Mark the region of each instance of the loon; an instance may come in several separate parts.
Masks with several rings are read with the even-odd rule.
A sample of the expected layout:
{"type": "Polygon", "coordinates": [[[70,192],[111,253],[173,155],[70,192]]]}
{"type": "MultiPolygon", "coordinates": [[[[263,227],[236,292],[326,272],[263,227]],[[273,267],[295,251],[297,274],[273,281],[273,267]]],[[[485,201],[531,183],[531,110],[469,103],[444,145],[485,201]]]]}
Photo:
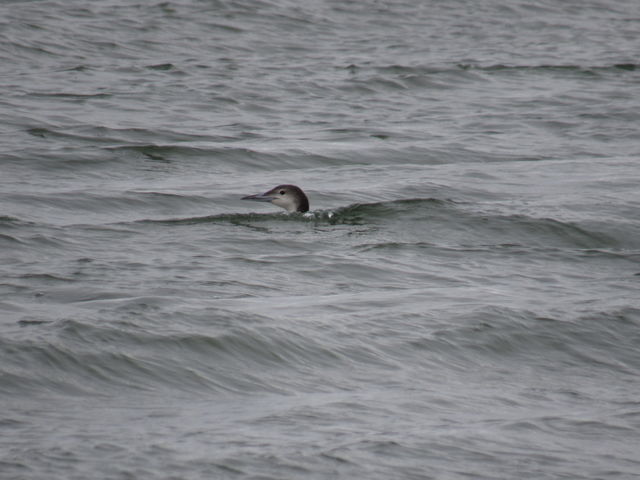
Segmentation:
{"type": "Polygon", "coordinates": [[[307,212],[309,209],[309,202],[307,197],[303,191],[298,187],[294,185],[285,184],[277,186],[270,190],[262,194],[258,194],[242,197],[243,200],[251,200],[269,202],[283,208],[289,212],[307,212]]]}

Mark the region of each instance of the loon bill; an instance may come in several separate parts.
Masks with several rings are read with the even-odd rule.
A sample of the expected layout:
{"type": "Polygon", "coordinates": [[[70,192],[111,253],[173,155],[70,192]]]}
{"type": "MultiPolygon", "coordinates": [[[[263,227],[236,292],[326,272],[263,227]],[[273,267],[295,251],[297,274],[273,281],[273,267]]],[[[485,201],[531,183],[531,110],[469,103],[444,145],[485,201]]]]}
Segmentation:
{"type": "Polygon", "coordinates": [[[307,212],[309,209],[309,202],[307,197],[303,191],[298,186],[285,184],[284,185],[280,185],[262,194],[249,195],[242,198],[244,200],[250,200],[268,202],[283,208],[289,212],[307,212]]]}

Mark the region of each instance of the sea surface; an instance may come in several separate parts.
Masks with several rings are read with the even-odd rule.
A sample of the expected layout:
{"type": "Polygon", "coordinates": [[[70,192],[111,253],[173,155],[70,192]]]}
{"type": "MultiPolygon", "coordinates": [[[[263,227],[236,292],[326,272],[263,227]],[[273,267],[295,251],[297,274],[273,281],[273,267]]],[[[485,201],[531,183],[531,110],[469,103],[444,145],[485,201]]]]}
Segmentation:
{"type": "Polygon", "coordinates": [[[335,0],[3,1],[0,5],[0,472],[1,480],[386,479],[640,479],[640,1],[554,0],[341,1],[335,0]],[[289,214],[273,205],[240,200],[286,182],[303,187],[312,202],[309,214],[289,214]]]}

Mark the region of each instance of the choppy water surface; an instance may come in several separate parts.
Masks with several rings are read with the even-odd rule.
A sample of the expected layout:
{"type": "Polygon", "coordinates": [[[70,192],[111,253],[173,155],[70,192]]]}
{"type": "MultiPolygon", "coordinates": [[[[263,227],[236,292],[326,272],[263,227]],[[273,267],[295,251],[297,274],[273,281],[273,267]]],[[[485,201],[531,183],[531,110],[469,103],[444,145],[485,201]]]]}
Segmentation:
{"type": "Polygon", "coordinates": [[[639,478],[640,392],[640,282],[639,63],[640,4],[634,1],[402,2],[274,1],[264,2],[184,0],[173,2],[5,2],[0,5],[1,117],[0,307],[0,477],[10,479],[370,478],[387,479],[639,478]],[[311,196],[312,212],[287,215],[271,205],[240,201],[241,196],[264,191],[280,183],[298,183],[311,196]]]}

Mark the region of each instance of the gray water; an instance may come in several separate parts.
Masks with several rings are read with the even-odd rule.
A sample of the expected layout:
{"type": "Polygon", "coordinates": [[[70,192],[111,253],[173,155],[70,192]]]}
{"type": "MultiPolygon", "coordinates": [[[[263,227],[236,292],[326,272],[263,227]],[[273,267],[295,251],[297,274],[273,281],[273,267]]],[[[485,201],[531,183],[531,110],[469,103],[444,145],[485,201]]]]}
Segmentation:
{"type": "Polygon", "coordinates": [[[640,212],[640,61],[640,4],[636,1],[296,1],[184,0],[158,2],[5,1],[0,4],[0,195],[0,479],[640,479],[640,212]],[[239,200],[282,183],[298,184],[310,195],[310,214],[288,214],[272,205],[239,200]]]}

